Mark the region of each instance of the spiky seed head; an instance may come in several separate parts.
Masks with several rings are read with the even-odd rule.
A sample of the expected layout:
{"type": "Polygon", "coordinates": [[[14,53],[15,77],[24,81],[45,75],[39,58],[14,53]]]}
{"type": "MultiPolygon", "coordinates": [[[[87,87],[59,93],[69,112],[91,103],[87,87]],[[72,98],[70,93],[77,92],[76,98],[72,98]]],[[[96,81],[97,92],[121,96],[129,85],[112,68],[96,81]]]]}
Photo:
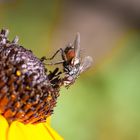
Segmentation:
{"type": "Polygon", "coordinates": [[[0,114],[1,114],[7,119],[9,123],[15,120],[22,121],[20,122],[27,123],[35,123],[45,121],[48,116],[52,114],[54,106],[55,106],[57,97],[58,97],[59,93],[59,85],[53,84],[52,86],[53,80],[58,83],[59,78],[54,78],[55,74],[55,73],[51,72],[48,76],[46,72],[47,70],[42,62],[36,57],[34,55],[31,51],[26,49],[18,44],[18,37],[17,37],[11,42],[9,41],[7,37],[9,32],[7,29],[2,29],[0,35],[0,114]],[[49,81],[52,80],[52,82],[49,81]]]}

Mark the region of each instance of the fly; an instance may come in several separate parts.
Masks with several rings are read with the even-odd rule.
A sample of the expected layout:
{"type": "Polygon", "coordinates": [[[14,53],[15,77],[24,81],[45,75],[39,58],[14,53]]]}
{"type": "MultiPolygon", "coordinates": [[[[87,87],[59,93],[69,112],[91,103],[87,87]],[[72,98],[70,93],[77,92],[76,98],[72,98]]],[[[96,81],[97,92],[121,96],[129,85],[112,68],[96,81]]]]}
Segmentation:
{"type": "Polygon", "coordinates": [[[54,53],[54,55],[50,58],[42,57],[41,60],[42,62],[54,59],[56,55],[60,52],[61,54],[62,60],[52,63],[53,62],[45,63],[47,65],[55,65],[62,64],[63,66],[63,70],[64,76],[61,80],[61,84],[68,88],[71,84],[72,85],[79,76],[82,73],[88,69],[91,65],[93,60],[91,56],[87,56],[83,59],[81,58],[80,53],[80,35],[81,34],[77,33],[76,37],[73,43],[74,44],[69,44],[63,49],[61,48],[54,53]]]}

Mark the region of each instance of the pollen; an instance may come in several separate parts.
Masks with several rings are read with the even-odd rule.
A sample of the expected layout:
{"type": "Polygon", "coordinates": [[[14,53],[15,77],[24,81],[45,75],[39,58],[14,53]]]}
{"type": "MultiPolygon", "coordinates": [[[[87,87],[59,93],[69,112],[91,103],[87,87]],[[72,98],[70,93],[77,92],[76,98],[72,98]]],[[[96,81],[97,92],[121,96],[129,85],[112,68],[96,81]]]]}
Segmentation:
{"type": "Polygon", "coordinates": [[[30,90],[30,87],[28,86],[25,87],[27,88],[25,89],[30,90]]]}
{"type": "Polygon", "coordinates": [[[52,100],[52,96],[49,94],[47,99],[48,101],[52,100]]]}
{"type": "Polygon", "coordinates": [[[17,70],[16,73],[17,76],[21,76],[21,71],[17,70]]]}

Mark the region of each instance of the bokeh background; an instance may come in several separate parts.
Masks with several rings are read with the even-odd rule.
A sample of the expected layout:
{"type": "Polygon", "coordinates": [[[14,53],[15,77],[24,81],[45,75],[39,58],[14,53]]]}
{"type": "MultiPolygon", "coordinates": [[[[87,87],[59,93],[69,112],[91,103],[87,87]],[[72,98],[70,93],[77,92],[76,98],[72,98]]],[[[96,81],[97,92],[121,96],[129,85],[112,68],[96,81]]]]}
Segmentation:
{"type": "Polygon", "coordinates": [[[140,58],[140,1],[136,0],[94,0],[90,1],[58,0],[0,0],[0,28],[7,28],[10,30],[10,34],[9,38],[11,39],[17,34],[20,38],[20,44],[29,49],[33,50],[34,54],[39,57],[44,56],[50,57],[55,51],[61,47],[65,47],[67,43],[72,42],[77,31],[81,33],[81,39],[82,55],[90,55],[93,57],[94,61],[92,68],[88,71],[81,75],[74,85],[67,90],[63,88],[60,93],[61,95],[58,100],[57,106],[52,117],[52,127],[62,136],[67,140],[140,140],[140,58]]]}

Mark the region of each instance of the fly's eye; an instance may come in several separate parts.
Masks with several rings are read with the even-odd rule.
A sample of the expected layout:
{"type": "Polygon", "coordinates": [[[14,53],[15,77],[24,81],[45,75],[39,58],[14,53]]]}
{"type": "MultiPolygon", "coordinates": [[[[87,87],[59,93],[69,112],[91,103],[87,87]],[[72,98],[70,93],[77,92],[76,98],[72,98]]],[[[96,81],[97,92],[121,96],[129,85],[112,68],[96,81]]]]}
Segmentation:
{"type": "Polygon", "coordinates": [[[75,53],[74,50],[69,50],[66,54],[67,59],[68,61],[74,58],[75,57],[75,53]]]}

